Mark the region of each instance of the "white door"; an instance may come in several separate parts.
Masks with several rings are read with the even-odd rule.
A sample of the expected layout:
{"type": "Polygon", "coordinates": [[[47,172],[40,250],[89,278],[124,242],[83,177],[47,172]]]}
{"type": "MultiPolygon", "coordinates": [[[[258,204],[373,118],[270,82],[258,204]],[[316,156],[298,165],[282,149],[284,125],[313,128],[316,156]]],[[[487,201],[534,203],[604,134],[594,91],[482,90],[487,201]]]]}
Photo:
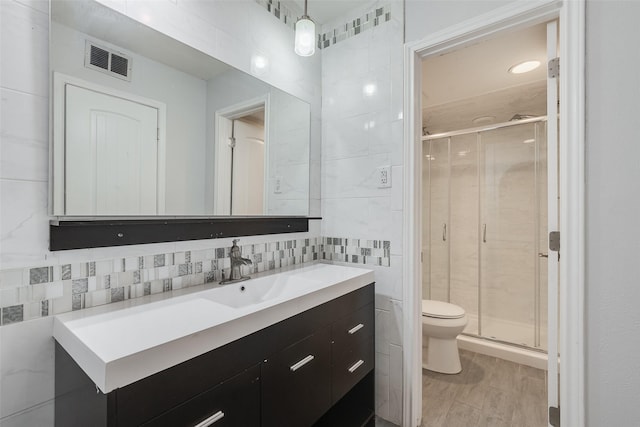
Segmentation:
{"type": "Polygon", "coordinates": [[[158,109],[103,93],[68,84],[65,87],[66,102],[65,113],[65,215],[153,215],[158,213],[158,109]]]}
{"type": "MultiPolygon", "coordinates": [[[[548,77],[547,84],[547,157],[548,227],[549,231],[559,231],[558,200],[558,77],[548,77]]],[[[548,265],[548,376],[547,390],[548,394],[548,406],[557,408],[559,404],[558,371],[558,309],[559,253],[548,250],[548,265]]],[[[558,56],[557,47],[557,36],[558,32],[557,21],[547,23],[547,53],[549,62],[558,56]]]]}
{"type": "Polygon", "coordinates": [[[235,133],[236,143],[233,153],[232,203],[232,215],[264,215],[264,149],[264,127],[256,124],[235,120],[235,133]]]}

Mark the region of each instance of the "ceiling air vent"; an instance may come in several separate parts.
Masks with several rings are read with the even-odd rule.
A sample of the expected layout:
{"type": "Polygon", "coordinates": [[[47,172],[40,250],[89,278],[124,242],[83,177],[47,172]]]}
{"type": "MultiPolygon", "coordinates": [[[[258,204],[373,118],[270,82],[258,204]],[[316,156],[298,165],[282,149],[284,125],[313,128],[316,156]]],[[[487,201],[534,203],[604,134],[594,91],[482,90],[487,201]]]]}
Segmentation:
{"type": "Polygon", "coordinates": [[[85,67],[93,69],[123,80],[131,81],[131,58],[124,54],[99,46],[87,40],[85,52],[85,67]]]}

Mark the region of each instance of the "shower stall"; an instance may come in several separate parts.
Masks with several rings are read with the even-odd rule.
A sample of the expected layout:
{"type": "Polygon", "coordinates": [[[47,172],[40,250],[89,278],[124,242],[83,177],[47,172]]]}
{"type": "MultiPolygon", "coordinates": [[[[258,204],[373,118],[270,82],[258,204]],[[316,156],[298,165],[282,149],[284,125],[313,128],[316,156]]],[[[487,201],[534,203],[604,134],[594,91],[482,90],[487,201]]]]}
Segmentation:
{"type": "Polygon", "coordinates": [[[465,308],[469,319],[464,334],[541,351],[546,351],[547,289],[547,171],[546,117],[537,117],[478,128],[450,132],[423,137],[423,298],[450,302],[465,308]]]}

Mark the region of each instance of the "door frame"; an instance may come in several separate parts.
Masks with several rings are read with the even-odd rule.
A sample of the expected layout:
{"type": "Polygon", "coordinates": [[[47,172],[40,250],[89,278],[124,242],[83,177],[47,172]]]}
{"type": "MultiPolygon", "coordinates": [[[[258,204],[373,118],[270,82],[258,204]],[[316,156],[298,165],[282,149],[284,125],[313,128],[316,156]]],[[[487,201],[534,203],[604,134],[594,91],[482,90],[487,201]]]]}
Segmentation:
{"type": "Polygon", "coordinates": [[[562,233],[562,257],[560,262],[559,297],[559,351],[562,356],[562,374],[560,378],[561,425],[585,425],[585,362],[584,358],[585,338],[584,325],[585,231],[585,143],[585,0],[560,1],[556,0],[542,0],[534,2],[513,2],[490,12],[447,28],[418,41],[405,44],[404,59],[404,182],[405,194],[403,206],[403,288],[405,305],[403,323],[403,426],[417,427],[421,420],[422,397],[421,376],[422,369],[421,286],[416,285],[422,278],[421,251],[421,163],[422,157],[421,130],[421,61],[425,57],[468,45],[498,32],[558,19],[560,28],[559,37],[562,58],[560,70],[560,116],[562,120],[559,136],[559,191],[562,196],[559,205],[560,229],[562,233]]]}
{"type": "Polygon", "coordinates": [[[269,178],[270,150],[269,136],[270,132],[270,93],[243,101],[215,111],[214,118],[215,127],[214,152],[214,165],[213,172],[214,184],[212,188],[213,209],[214,215],[227,215],[221,207],[227,196],[217,188],[223,184],[229,187],[231,181],[230,172],[223,175],[224,179],[220,180],[218,176],[221,171],[230,171],[229,163],[230,159],[230,149],[228,145],[222,142],[228,140],[228,126],[226,126],[225,121],[236,119],[252,113],[264,108],[264,172],[263,195],[263,215],[268,213],[269,178]]]}

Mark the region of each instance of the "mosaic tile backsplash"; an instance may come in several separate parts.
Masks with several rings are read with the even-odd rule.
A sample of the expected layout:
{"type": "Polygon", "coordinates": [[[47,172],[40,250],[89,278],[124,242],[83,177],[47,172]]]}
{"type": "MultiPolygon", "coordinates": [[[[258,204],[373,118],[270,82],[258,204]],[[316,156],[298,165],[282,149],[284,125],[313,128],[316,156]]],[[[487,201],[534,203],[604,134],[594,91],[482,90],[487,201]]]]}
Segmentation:
{"type": "MultiPolygon", "coordinates": [[[[128,299],[209,283],[220,281],[230,268],[229,247],[199,250],[50,266],[7,270],[0,271],[0,323],[4,325],[121,301],[128,299]]],[[[324,237],[288,240],[240,246],[243,256],[252,260],[252,265],[243,271],[248,274],[272,270],[285,266],[314,261],[320,259],[368,265],[389,266],[390,254],[390,241],[324,237]]]]}
{"type": "Polygon", "coordinates": [[[318,48],[321,49],[327,48],[349,38],[371,29],[383,23],[391,20],[390,6],[383,6],[370,11],[351,21],[343,24],[332,30],[318,35],[318,48]]]}
{"type": "Polygon", "coordinates": [[[327,237],[323,237],[321,246],[322,254],[322,259],[327,260],[368,265],[389,267],[390,263],[390,241],[327,237]]]}
{"type": "MultiPolygon", "coordinates": [[[[318,35],[317,48],[322,49],[327,48],[337,43],[366,31],[383,23],[390,21],[391,17],[390,7],[388,5],[382,7],[376,8],[349,22],[344,23],[330,31],[318,35]]],[[[276,0],[254,0],[266,9],[270,13],[293,30],[298,17],[280,1],[276,0]]],[[[310,10],[309,14],[312,20],[314,15],[310,10]]]]}
{"type": "Polygon", "coordinates": [[[293,29],[298,17],[281,2],[282,1],[275,0],[254,0],[259,4],[264,7],[267,11],[277,18],[283,23],[293,29]]]}

